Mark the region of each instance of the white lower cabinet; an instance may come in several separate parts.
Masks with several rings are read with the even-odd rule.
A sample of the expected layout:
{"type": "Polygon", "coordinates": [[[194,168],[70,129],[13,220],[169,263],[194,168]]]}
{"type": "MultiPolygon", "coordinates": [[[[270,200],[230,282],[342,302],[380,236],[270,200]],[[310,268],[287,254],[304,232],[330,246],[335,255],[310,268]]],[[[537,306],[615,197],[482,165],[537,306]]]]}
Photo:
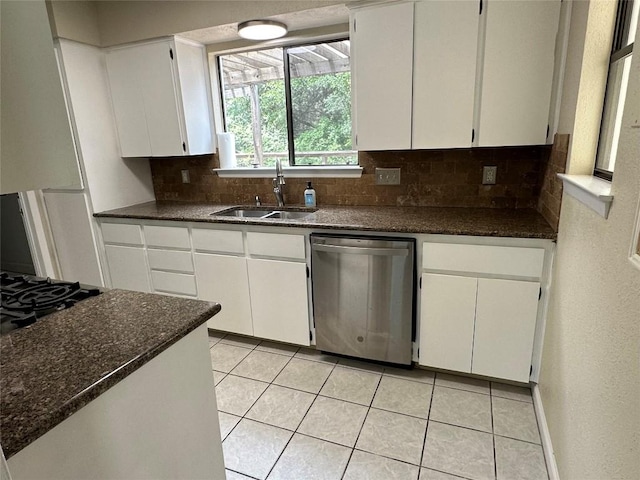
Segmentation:
{"type": "Polygon", "coordinates": [[[471,373],[523,382],[529,382],[534,334],[537,317],[540,286],[538,282],[482,278],[478,280],[473,358],[471,373]]]}
{"type": "Polygon", "coordinates": [[[419,364],[427,366],[527,383],[529,381],[535,328],[537,318],[540,282],[481,278],[424,273],[422,279],[420,329],[420,349],[419,364]]]}
{"type": "Polygon", "coordinates": [[[298,262],[247,258],[254,335],[263,338],[302,345],[310,345],[307,280],[306,264],[298,262]]]}
{"type": "Polygon", "coordinates": [[[151,292],[151,287],[149,280],[148,269],[145,251],[142,247],[134,247],[114,245],[106,245],[105,249],[111,281],[111,288],[117,288],[145,292],[151,292]]]}
{"type": "Polygon", "coordinates": [[[249,293],[249,281],[247,271],[247,261],[245,257],[199,253],[195,253],[194,258],[198,295],[200,299],[219,302],[222,306],[222,310],[206,323],[209,328],[247,335],[254,335],[252,316],[249,293]]]}

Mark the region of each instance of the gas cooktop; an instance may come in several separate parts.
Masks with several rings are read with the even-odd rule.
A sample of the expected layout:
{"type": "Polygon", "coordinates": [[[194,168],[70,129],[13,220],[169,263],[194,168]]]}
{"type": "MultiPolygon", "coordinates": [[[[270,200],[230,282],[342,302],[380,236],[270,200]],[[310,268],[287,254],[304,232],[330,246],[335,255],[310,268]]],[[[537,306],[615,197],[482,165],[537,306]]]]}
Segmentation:
{"type": "Polygon", "coordinates": [[[78,302],[101,293],[99,289],[84,287],[77,283],[60,281],[29,276],[14,275],[4,272],[0,272],[0,334],[4,335],[19,328],[31,325],[48,314],[71,307],[78,302]]]}

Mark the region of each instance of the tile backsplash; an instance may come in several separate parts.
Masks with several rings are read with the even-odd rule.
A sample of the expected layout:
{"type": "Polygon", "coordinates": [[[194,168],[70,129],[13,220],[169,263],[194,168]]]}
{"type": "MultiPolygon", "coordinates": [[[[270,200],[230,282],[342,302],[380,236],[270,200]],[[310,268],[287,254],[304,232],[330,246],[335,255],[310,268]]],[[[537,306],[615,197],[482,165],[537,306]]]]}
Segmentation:
{"type": "MultiPolygon", "coordinates": [[[[364,168],[362,178],[310,178],[316,191],[318,205],[440,206],[447,207],[531,208],[539,208],[542,184],[548,184],[546,176],[552,148],[548,146],[527,146],[520,147],[482,148],[446,150],[359,152],[359,163],[364,168]],[[399,167],[401,171],[401,185],[375,185],[375,167],[399,167]],[[497,166],[497,180],[495,185],[482,185],[482,166],[497,166]]],[[[158,201],[209,202],[219,204],[252,204],[256,195],[260,196],[264,204],[275,204],[270,178],[220,178],[210,170],[219,166],[217,155],[195,157],[153,158],[151,164],[155,194],[158,201]],[[181,173],[185,169],[189,170],[191,183],[182,184],[181,173]]],[[[307,179],[286,178],[285,199],[288,204],[302,204],[307,179]]]]}

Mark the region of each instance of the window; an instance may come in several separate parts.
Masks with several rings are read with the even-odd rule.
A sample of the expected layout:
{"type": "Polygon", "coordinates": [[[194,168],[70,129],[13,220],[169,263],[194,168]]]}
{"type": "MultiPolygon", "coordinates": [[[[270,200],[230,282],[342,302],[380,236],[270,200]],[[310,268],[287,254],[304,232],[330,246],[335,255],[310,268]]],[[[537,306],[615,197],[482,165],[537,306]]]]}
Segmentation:
{"type": "Polygon", "coordinates": [[[640,0],[619,0],[618,3],[612,50],[610,61],[606,92],[594,175],[611,180],[615,165],[619,137],[630,69],[635,35],[640,7],[640,0]]]}
{"type": "Polygon", "coordinates": [[[218,56],[225,130],[235,135],[238,166],[273,166],[278,158],[285,165],[357,165],[357,153],[352,150],[351,135],[350,40],[334,41],[229,54],[218,56]]]}

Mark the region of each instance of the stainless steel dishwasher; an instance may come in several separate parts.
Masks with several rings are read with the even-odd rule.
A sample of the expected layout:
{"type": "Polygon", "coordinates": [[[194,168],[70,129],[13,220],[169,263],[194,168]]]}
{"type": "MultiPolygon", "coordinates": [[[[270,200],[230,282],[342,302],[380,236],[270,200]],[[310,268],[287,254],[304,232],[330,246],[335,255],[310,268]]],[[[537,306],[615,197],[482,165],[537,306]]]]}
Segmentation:
{"type": "Polygon", "coordinates": [[[411,364],[412,353],[411,348],[415,327],[415,272],[414,261],[415,239],[388,237],[344,236],[317,234],[311,234],[313,307],[316,332],[316,347],[321,350],[356,357],[406,365],[411,364]]]}

